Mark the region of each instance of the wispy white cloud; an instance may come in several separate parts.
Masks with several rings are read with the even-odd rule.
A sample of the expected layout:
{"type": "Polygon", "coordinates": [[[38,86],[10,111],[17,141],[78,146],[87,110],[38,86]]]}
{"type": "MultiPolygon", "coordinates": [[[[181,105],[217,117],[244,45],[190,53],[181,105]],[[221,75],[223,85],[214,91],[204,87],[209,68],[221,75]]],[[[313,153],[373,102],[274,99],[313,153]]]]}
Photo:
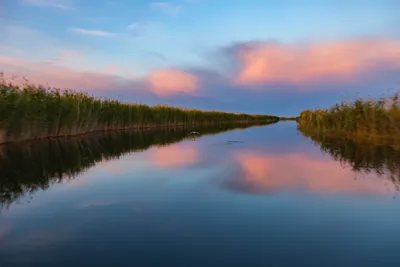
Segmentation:
{"type": "Polygon", "coordinates": [[[72,28],[71,31],[77,34],[84,35],[95,36],[106,37],[110,37],[115,36],[115,33],[113,33],[101,30],[91,30],[80,28],[72,28]]]}
{"type": "Polygon", "coordinates": [[[174,4],[167,2],[154,2],[150,4],[150,6],[151,8],[160,10],[167,14],[172,15],[176,15],[181,11],[182,7],[182,5],[178,4],[174,4]]]}
{"type": "Polygon", "coordinates": [[[63,49],[61,48],[58,55],[53,57],[48,58],[43,62],[48,63],[54,64],[63,63],[67,63],[72,62],[81,61],[83,57],[83,54],[84,53],[73,50],[67,49],[63,49]]]}
{"type": "Polygon", "coordinates": [[[85,54],[88,49],[81,45],[74,43],[73,38],[69,40],[59,40],[56,38],[36,29],[17,24],[7,23],[0,26],[0,31],[5,38],[2,39],[0,43],[0,55],[3,56],[23,58],[28,60],[43,61],[50,61],[49,58],[54,58],[53,62],[64,62],[64,60],[60,60],[54,59],[59,57],[66,58],[77,58],[76,54],[85,54]],[[32,50],[36,52],[32,54],[32,50]],[[31,40],[28,42],[25,40],[31,40]]]}
{"type": "Polygon", "coordinates": [[[147,34],[155,30],[160,26],[155,23],[148,22],[142,21],[136,21],[127,26],[127,30],[130,34],[137,35],[147,34]]]}
{"type": "Polygon", "coordinates": [[[66,0],[20,0],[25,4],[30,5],[43,7],[47,7],[63,9],[71,9],[70,1],[66,0]]]}
{"type": "Polygon", "coordinates": [[[132,30],[135,31],[139,29],[140,27],[141,29],[141,23],[137,22],[135,22],[133,23],[129,25],[128,24],[128,28],[127,26],[128,30],[132,30]]]}

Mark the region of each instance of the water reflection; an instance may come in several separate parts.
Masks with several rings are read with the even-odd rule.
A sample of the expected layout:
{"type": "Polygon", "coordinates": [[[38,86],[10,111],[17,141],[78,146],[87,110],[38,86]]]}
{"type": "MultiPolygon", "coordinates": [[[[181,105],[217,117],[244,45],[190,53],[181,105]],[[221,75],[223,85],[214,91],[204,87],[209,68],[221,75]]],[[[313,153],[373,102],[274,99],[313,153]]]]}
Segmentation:
{"type": "MultiPolygon", "coordinates": [[[[174,129],[154,130],[131,132],[101,133],[83,137],[49,140],[2,146],[0,148],[0,209],[11,204],[27,193],[31,193],[35,191],[48,189],[53,184],[72,179],[97,163],[117,158],[126,153],[145,150],[152,146],[161,146],[178,142],[184,139],[196,139],[188,134],[191,130],[183,128],[174,129]]],[[[160,150],[156,150],[152,156],[154,164],[159,167],[172,166],[178,167],[197,160],[198,156],[192,146],[180,148],[173,147],[160,150]]],[[[226,125],[216,128],[198,128],[202,135],[215,134],[238,128],[238,125],[226,125]]]]}
{"type": "Polygon", "coordinates": [[[246,145],[243,149],[231,150],[231,168],[224,177],[222,183],[223,187],[236,192],[251,194],[269,194],[284,191],[305,191],[311,193],[358,195],[396,195],[400,188],[400,150],[390,143],[382,144],[367,143],[353,140],[332,138],[321,136],[312,136],[313,143],[323,152],[319,153],[310,146],[301,149],[276,152],[270,150],[270,146],[275,143],[279,143],[283,148],[291,145],[284,142],[276,142],[272,140],[259,140],[260,145],[252,147],[246,145]]]}
{"type": "Polygon", "coordinates": [[[232,190],[250,193],[272,193],[280,191],[298,190],[319,193],[338,193],[371,195],[391,193],[397,191],[397,184],[388,182],[382,179],[377,179],[376,175],[370,173],[366,174],[362,173],[358,173],[348,168],[342,168],[339,162],[333,161],[326,157],[314,157],[310,155],[297,153],[281,155],[254,153],[252,151],[238,152],[235,156],[238,165],[235,174],[232,178],[225,180],[225,186],[232,190]]]}
{"type": "Polygon", "coordinates": [[[178,146],[170,146],[160,149],[152,150],[150,156],[150,161],[155,167],[160,168],[170,167],[175,168],[186,166],[198,162],[200,159],[199,151],[197,147],[193,145],[182,145],[178,146]]]}
{"type": "MultiPolygon", "coordinates": [[[[159,131],[104,133],[84,137],[52,140],[0,147],[0,208],[7,207],[29,193],[50,188],[54,184],[69,180],[69,186],[80,186],[84,181],[73,178],[100,162],[99,169],[119,177],[128,172],[132,172],[133,159],[119,157],[127,153],[145,150],[152,146],[157,146],[141,156],[155,169],[178,169],[188,166],[194,166],[193,172],[210,169],[214,166],[224,167],[221,184],[224,188],[237,192],[256,194],[268,194],[280,191],[297,190],[324,193],[342,193],[376,195],[397,192],[400,187],[400,150],[388,144],[368,144],[350,140],[316,136],[312,137],[313,142],[331,157],[311,152],[310,147],[295,150],[289,143],[296,137],[289,137],[284,143],[278,140],[282,134],[277,132],[274,136],[267,136],[267,132],[273,132],[273,127],[264,132],[261,128],[254,131],[259,134],[253,136],[251,131],[243,134],[249,138],[245,142],[231,138],[221,140],[220,145],[206,148],[206,144],[186,143],[170,146],[165,146],[188,138],[188,129],[178,128],[159,131]]],[[[203,135],[218,133],[232,129],[235,126],[226,126],[222,128],[207,128],[199,129],[203,135]]],[[[237,131],[238,136],[243,132],[237,131]]]]}
{"type": "Polygon", "coordinates": [[[322,135],[308,135],[303,133],[304,136],[308,137],[325,152],[332,156],[336,161],[340,162],[342,166],[350,169],[357,173],[368,174],[373,174],[386,179],[395,185],[396,190],[399,190],[400,180],[400,148],[397,144],[386,141],[387,142],[373,142],[365,140],[360,140],[326,136],[322,135]]]}
{"type": "MultiPolygon", "coordinates": [[[[396,185],[390,180],[384,179],[373,171],[363,175],[349,164],[343,164],[297,133],[294,123],[286,122],[263,127],[257,127],[199,138],[194,142],[187,140],[164,146],[187,136],[187,131],[150,132],[143,135],[124,133],[86,138],[54,141],[34,144],[20,150],[8,147],[1,162],[2,174],[2,201],[9,203],[30,190],[36,190],[34,203],[27,205],[14,205],[0,215],[0,266],[196,266],[396,266],[400,266],[400,257],[396,250],[400,233],[400,204],[390,197],[396,185]],[[87,172],[60,184],[53,183],[75,176],[83,170],[87,172]],[[153,144],[157,145],[138,153],[127,152],[143,150],[153,144]],[[51,190],[37,190],[44,187],[51,190]]],[[[388,161],[398,162],[398,158],[388,159],[389,152],[379,158],[387,163],[381,169],[386,170],[388,161]]],[[[362,163],[360,170],[369,165],[362,163]]]]}

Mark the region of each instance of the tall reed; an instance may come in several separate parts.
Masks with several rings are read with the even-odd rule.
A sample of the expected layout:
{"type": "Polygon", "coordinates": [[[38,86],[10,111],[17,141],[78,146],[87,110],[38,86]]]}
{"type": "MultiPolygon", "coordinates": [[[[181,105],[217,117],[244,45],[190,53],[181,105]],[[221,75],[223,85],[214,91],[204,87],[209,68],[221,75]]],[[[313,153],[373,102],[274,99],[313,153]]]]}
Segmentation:
{"type": "Polygon", "coordinates": [[[277,116],[263,115],[252,115],[240,113],[231,113],[215,111],[205,111],[172,107],[164,105],[150,106],[142,104],[126,103],[111,99],[102,99],[80,92],[30,84],[19,86],[0,78],[0,143],[20,141],[41,138],[84,134],[88,132],[161,126],[196,125],[217,125],[227,123],[233,123],[275,122],[279,120],[277,116]]]}
{"type": "Polygon", "coordinates": [[[311,132],[309,131],[333,135],[337,134],[349,136],[366,137],[382,137],[394,139],[400,139],[400,94],[396,93],[390,97],[384,97],[378,100],[370,99],[365,100],[359,99],[348,103],[344,102],[335,105],[329,109],[306,110],[301,113],[297,121],[301,131],[311,132]]]}

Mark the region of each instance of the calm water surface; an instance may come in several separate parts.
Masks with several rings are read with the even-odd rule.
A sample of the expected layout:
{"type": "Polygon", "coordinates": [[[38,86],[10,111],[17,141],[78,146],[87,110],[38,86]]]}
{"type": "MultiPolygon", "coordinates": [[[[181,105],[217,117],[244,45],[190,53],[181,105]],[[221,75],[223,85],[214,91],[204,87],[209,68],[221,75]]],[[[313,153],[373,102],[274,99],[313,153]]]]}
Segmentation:
{"type": "Polygon", "coordinates": [[[202,136],[194,140],[181,140],[187,132],[143,134],[135,137],[125,135],[98,137],[87,140],[83,139],[21,145],[17,148],[2,148],[0,155],[0,266],[256,266],[400,266],[400,254],[397,247],[400,243],[400,203],[398,199],[398,180],[400,176],[400,152],[388,147],[359,147],[352,143],[334,144],[330,141],[320,145],[298,134],[295,122],[283,122],[276,124],[202,136]]]}

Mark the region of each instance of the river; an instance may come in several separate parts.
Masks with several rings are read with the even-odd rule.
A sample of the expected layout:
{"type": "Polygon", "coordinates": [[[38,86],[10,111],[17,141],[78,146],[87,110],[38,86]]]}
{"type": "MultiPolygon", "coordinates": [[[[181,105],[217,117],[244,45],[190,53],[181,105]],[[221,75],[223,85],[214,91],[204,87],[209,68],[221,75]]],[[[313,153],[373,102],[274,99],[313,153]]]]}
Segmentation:
{"type": "Polygon", "coordinates": [[[41,141],[0,147],[0,266],[141,266],[308,266],[328,267],[345,266],[400,266],[400,256],[396,246],[400,244],[400,203],[398,197],[398,187],[400,175],[400,151],[385,147],[374,147],[369,150],[351,143],[337,145],[325,144],[324,151],[319,144],[303,136],[297,131],[295,122],[289,121],[275,124],[234,130],[191,138],[184,138],[187,133],[183,131],[133,135],[121,133],[54,141],[41,141]]]}

